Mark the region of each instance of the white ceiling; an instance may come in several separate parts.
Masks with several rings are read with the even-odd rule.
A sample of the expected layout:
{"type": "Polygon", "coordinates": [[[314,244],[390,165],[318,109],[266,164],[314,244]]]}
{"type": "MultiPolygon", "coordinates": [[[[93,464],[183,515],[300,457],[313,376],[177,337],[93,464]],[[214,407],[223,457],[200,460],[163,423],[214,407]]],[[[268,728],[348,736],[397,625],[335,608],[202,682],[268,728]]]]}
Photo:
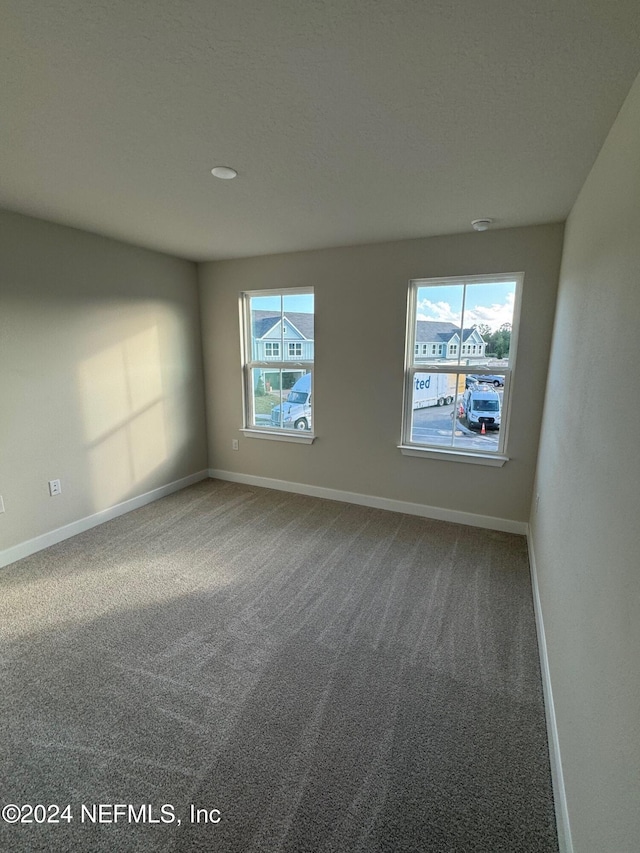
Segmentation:
{"type": "Polygon", "coordinates": [[[640,2],[629,0],[261,0],[0,0],[0,206],[196,260],[243,256],[466,231],[472,218],[492,217],[500,227],[564,220],[640,67],[640,2]],[[240,174],[234,181],[218,181],[209,174],[214,165],[232,165],[240,174]]]}

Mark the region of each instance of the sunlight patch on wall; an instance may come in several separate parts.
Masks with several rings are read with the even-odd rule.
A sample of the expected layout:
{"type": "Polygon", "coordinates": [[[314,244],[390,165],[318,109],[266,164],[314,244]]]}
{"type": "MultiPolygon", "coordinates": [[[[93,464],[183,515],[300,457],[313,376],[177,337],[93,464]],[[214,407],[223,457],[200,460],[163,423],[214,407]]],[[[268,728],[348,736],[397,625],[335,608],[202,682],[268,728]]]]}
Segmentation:
{"type": "Polygon", "coordinates": [[[133,488],[161,465],[169,456],[160,346],[158,328],[156,324],[110,345],[83,360],[78,367],[78,384],[82,403],[83,419],[94,495],[97,505],[105,506],[117,503],[129,496],[133,488]]]}
{"type": "Polygon", "coordinates": [[[78,370],[80,393],[82,403],[85,435],[88,442],[97,442],[126,420],[130,412],[130,405],[127,387],[124,347],[121,343],[110,347],[90,357],[80,364],[78,370]]]}

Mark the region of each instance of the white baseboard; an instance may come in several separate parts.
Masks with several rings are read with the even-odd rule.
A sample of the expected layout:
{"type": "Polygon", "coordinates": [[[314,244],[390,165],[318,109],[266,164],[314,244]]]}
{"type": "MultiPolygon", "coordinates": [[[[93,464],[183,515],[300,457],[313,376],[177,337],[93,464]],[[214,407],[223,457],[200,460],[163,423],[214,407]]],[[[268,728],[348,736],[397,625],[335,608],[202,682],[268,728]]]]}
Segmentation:
{"type": "Polygon", "coordinates": [[[532,588],[542,679],[552,779],[559,847],[560,853],[573,853],[573,848],[559,742],[546,640],[534,549],[530,528],[527,536],[532,588]]]}
{"type": "Polygon", "coordinates": [[[71,523],[11,547],[0,551],[0,568],[37,552],[119,516],[150,503],[209,477],[207,469],[196,473],[175,481],[71,523]]]}
{"type": "Polygon", "coordinates": [[[339,501],[434,519],[518,534],[526,535],[528,528],[527,523],[513,520],[481,515],[392,499],[355,493],[329,488],[216,469],[209,469],[209,476],[212,478],[339,501]]]}

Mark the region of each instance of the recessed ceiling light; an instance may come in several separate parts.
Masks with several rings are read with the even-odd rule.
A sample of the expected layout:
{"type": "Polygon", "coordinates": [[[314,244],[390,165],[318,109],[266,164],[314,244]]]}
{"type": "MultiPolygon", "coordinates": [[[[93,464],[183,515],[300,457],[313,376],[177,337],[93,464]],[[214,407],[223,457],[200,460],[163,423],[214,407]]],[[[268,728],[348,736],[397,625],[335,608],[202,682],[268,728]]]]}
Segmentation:
{"type": "Polygon", "coordinates": [[[235,169],[225,166],[214,167],[211,171],[212,175],[220,179],[228,180],[236,177],[238,173],[235,169]]]}
{"type": "Polygon", "coordinates": [[[483,219],[478,219],[471,222],[472,227],[477,231],[485,231],[489,228],[493,221],[492,219],[488,218],[481,218],[483,219]]]}

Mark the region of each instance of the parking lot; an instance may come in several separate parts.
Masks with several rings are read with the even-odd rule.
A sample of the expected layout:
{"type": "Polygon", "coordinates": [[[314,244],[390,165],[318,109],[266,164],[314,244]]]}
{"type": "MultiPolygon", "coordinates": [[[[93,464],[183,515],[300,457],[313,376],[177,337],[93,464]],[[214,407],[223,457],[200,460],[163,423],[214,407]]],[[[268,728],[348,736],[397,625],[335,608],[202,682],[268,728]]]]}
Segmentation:
{"type": "MultiPolygon", "coordinates": [[[[466,419],[460,415],[460,396],[456,403],[440,407],[436,406],[420,409],[413,411],[413,416],[411,437],[413,442],[450,447],[497,452],[499,443],[499,431],[488,431],[484,436],[476,430],[468,430],[466,419]]],[[[502,401],[503,389],[498,387],[497,391],[502,401]]]]}

